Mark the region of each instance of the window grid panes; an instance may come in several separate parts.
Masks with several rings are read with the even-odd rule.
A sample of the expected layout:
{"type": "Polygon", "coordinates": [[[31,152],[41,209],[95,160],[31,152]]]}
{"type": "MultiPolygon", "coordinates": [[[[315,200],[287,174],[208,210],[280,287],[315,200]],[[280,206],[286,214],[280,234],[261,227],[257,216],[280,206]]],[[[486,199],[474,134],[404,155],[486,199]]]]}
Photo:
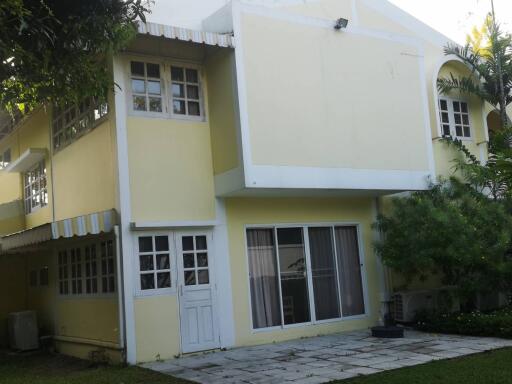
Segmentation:
{"type": "Polygon", "coordinates": [[[184,285],[188,286],[209,284],[209,265],[207,243],[207,237],[203,235],[194,236],[182,236],[182,247],[183,269],[183,277],[184,285]]]}
{"type": "Polygon", "coordinates": [[[132,61],[130,66],[131,74],[132,107],[134,111],[144,111],[160,113],[163,112],[162,88],[162,84],[159,64],[136,61],[132,61]]]}
{"type": "Polygon", "coordinates": [[[142,236],[138,238],[139,275],[140,283],[140,289],[144,291],[158,289],[167,289],[172,287],[171,274],[171,267],[169,238],[166,234],[159,236],[142,236]]]}
{"type": "Polygon", "coordinates": [[[174,115],[201,116],[200,94],[199,75],[198,70],[190,68],[175,66],[171,66],[171,88],[172,110],[174,115]]]}
{"type": "Polygon", "coordinates": [[[64,107],[54,107],[53,112],[52,128],[53,146],[53,150],[57,151],[72,143],[84,134],[91,130],[98,125],[99,121],[103,119],[108,113],[108,104],[105,102],[100,102],[93,98],[87,98],[80,103],[64,107]]]}
{"type": "Polygon", "coordinates": [[[441,128],[441,132],[443,136],[451,136],[459,138],[471,138],[471,132],[469,112],[469,107],[467,102],[445,98],[440,98],[439,103],[439,108],[441,128]]]}
{"type": "Polygon", "coordinates": [[[360,259],[357,227],[353,226],[312,226],[284,228],[279,227],[247,229],[247,240],[253,328],[264,328],[337,319],[365,314],[365,309],[362,274],[362,267],[360,259]]]}
{"type": "Polygon", "coordinates": [[[44,160],[40,162],[33,168],[24,174],[24,191],[25,209],[25,213],[28,214],[39,208],[46,206],[48,202],[47,183],[45,162],[44,160]]]}
{"type": "Polygon", "coordinates": [[[116,291],[115,264],[114,245],[112,240],[109,240],[101,242],[101,270],[102,292],[105,293],[112,293],[116,291]]]}
{"type": "Polygon", "coordinates": [[[112,239],[100,242],[92,242],[79,246],[64,250],[58,251],[58,281],[59,293],[62,295],[92,295],[109,294],[115,292],[116,288],[114,245],[112,239]]]}

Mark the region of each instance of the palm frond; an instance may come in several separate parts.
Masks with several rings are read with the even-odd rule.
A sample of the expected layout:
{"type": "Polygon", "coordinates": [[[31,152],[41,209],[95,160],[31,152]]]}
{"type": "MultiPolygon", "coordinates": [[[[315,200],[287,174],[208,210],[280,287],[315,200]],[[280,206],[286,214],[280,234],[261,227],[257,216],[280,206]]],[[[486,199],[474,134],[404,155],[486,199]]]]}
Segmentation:
{"type": "Polygon", "coordinates": [[[450,78],[439,78],[437,82],[437,88],[440,93],[447,94],[453,91],[458,91],[463,94],[474,95],[489,102],[492,102],[489,95],[484,88],[471,77],[461,77],[457,78],[450,72],[450,78]]]}

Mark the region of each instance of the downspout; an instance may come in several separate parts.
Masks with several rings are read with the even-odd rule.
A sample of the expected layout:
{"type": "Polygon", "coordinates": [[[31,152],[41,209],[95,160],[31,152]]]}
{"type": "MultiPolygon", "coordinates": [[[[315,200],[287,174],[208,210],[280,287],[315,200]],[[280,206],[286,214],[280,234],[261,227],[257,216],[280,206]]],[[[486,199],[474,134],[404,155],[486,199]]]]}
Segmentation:
{"type": "Polygon", "coordinates": [[[123,354],[123,363],[126,359],[125,346],[126,337],[125,328],[125,304],[123,284],[122,263],[121,251],[121,247],[119,225],[115,225],[114,228],[115,241],[116,259],[117,264],[118,298],[119,327],[119,346],[123,354]]]}

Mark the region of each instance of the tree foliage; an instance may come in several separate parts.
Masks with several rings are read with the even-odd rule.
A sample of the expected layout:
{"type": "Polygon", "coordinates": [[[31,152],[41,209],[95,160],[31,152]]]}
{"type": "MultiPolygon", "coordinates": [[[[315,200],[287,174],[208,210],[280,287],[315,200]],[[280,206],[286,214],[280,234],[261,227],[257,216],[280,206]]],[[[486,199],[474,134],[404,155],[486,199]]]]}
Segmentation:
{"type": "Polygon", "coordinates": [[[31,107],[48,102],[76,101],[89,96],[103,96],[107,88],[113,85],[108,63],[108,56],[125,46],[136,33],[134,22],[138,19],[143,19],[148,11],[146,0],[1,0],[0,6],[0,106],[13,110],[20,106],[31,107]]]}
{"type": "Polygon", "coordinates": [[[512,258],[508,254],[512,241],[512,217],[502,202],[491,200],[468,185],[454,179],[433,186],[429,191],[414,192],[408,197],[394,198],[392,204],[392,213],[386,216],[380,215],[375,225],[382,235],[382,240],[375,244],[376,250],[383,260],[384,264],[403,275],[409,282],[415,279],[424,279],[433,275],[439,276],[444,284],[457,286],[462,297],[469,298],[480,291],[481,293],[512,290],[512,258]]]}

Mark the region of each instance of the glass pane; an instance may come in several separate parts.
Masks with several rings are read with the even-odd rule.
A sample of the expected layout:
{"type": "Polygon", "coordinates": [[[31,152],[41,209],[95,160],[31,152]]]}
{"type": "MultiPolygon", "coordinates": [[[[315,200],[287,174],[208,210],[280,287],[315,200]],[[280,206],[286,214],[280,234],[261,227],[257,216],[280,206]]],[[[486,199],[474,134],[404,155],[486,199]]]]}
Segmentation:
{"type": "Polygon", "coordinates": [[[467,103],[463,102],[460,103],[461,107],[461,111],[465,113],[469,112],[468,111],[468,108],[467,103]]]}
{"type": "Polygon", "coordinates": [[[457,124],[461,124],[461,116],[460,114],[456,114],[454,115],[455,123],[457,124]]]}
{"type": "Polygon", "coordinates": [[[462,114],[462,118],[463,124],[468,125],[469,125],[469,116],[467,114],[464,114],[463,116],[462,114]]]}
{"type": "Polygon", "coordinates": [[[453,103],[453,107],[455,112],[459,112],[460,110],[460,103],[455,101],[453,103]]]}
{"type": "Polygon", "coordinates": [[[187,98],[190,99],[199,100],[199,87],[197,86],[192,85],[187,85],[187,98]]]}
{"type": "Polygon", "coordinates": [[[447,112],[443,112],[442,115],[442,122],[445,123],[449,123],[449,116],[447,112]]]}
{"type": "Polygon", "coordinates": [[[162,273],[157,273],[157,288],[167,288],[171,287],[171,281],[170,272],[164,272],[162,273]]]}
{"type": "Polygon", "coordinates": [[[138,241],[139,243],[139,252],[149,252],[153,251],[152,237],[150,236],[146,236],[144,237],[139,237],[138,241]]]}
{"type": "Polygon", "coordinates": [[[139,256],[140,264],[140,270],[143,271],[153,270],[154,269],[153,260],[153,255],[141,255],[139,256]]]}
{"type": "Polygon", "coordinates": [[[133,109],[137,111],[145,111],[146,109],[146,97],[144,96],[133,96],[133,109]]]}
{"type": "Polygon", "coordinates": [[[462,136],[462,126],[456,126],[456,136],[462,136]]]}
{"type": "Polygon", "coordinates": [[[335,241],[337,253],[338,265],[338,272],[340,277],[340,281],[342,297],[342,313],[344,317],[365,314],[361,270],[361,266],[359,256],[357,233],[356,227],[345,226],[347,227],[339,227],[335,228],[335,241]]]}
{"type": "Polygon", "coordinates": [[[188,102],[188,114],[192,116],[200,116],[200,107],[198,102],[188,102]]]}
{"type": "Polygon", "coordinates": [[[158,255],[156,256],[157,264],[157,269],[169,269],[170,267],[169,255],[167,254],[161,254],[163,255],[158,255]]]}
{"type": "Polygon", "coordinates": [[[155,243],[156,251],[168,251],[169,249],[168,236],[155,236],[155,243]]]}
{"type": "Polygon", "coordinates": [[[148,81],[148,93],[151,94],[160,95],[161,93],[161,85],[159,81],[148,81]]]}
{"type": "Polygon", "coordinates": [[[448,125],[443,125],[443,135],[446,136],[450,136],[450,126],[448,125]]]}
{"type": "Polygon", "coordinates": [[[184,81],[183,68],[179,67],[172,66],[171,69],[171,76],[172,80],[179,81],[184,81]]]}
{"type": "Polygon", "coordinates": [[[184,274],[185,281],[185,285],[195,285],[196,283],[195,275],[195,271],[185,271],[184,274]]]}
{"type": "Polygon", "coordinates": [[[198,273],[198,284],[209,284],[209,271],[207,270],[199,270],[198,273]]]}
{"type": "MultiPolygon", "coordinates": [[[[141,283],[141,290],[153,289],[155,288],[154,279],[154,274],[152,273],[150,274],[142,274],[140,275],[141,283]]],[[[104,285],[104,289],[105,291],[105,287],[104,285]]]]}
{"type": "Polygon", "coordinates": [[[184,254],[183,256],[183,260],[184,268],[193,268],[195,267],[194,254],[192,253],[188,254],[184,254]]]}
{"type": "Polygon", "coordinates": [[[208,258],[207,253],[198,253],[197,256],[197,261],[198,267],[207,267],[208,265],[208,258]]]}
{"type": "Polygon", "coordinates": [[[322,320],[335,318],[339,318],[340,314],[338,290],[338,281],[332,235],[332,231],[330,227],[325,227],[321,228],[308,228],[311,258],[311,270],[313,282],[315,308],[317,320],[322,320]]]}
{"type": "Polygon", "coordinates": [[[131,61],[131,71],[132,75],[134,75],[144,77],[144,63],[142,62],[131,61]]]}
{"type": "Polygon", "coordinates": [[[470,132],[470,128],[468,127],[464,127],[464,137],[469,137],[471,136],[470,132]]]}
{"type": "Polygon", "coordinates": [[[182,247],[183,251],[189,251],[194,250],[193,237],[194,236],[183,236],[182,239],[182,247]]]}
{"type": "Polygon", "coordinates": [[[448,108],[447,109],[447,104],[446,100],[440,100],[441,111],[442,110],[447,110],[448,108]]]}
{"type": "Polygon", "coordinates": [[[155,112],[162,112],[162,105],[161,98],[157,98],[151,97],[149,99],[149,110],[155,112]]]}
{"type": "Polygon", "coordinates": [[[153,78],[160,78],[160,68],[158,64],[155,64],[147,63],[147,76],[153,78]]]}
{"type": "Polygon", "coordinates": [[[310,315],[307,280],[305,257],[302,228],[281,228],[277,230],[279,257],[282,298],[282,305],[285,324],[301,323],[310,321],[310,315]]]}
{"type": "Polygon", "coordinates": [[[185,102],[182,100],[173,100],[173,113],[178,114],[186,114],[185,107],[185,102]]]}
{"type": "Polygon", "coordinates": [[[173,97],[175,97],[184,98],[185,96],[184,85],[182,84],[173,83],[172,86],[172,93],[173,97]]]}
{"type": "Polygon", "coordinates": [[[207,249],[207,245],[206,236],[196,236],[196,250],[205,250],[207,249]]]}
{"type": "Polygon", "coordinates": [[[136,79],[132,79],[132,92],[137,93],[145,93],[145,81],[143,80],[136,79]]]}
{"type": "Polygon", "coordinates": [[[193,69],[186,69],[186,81],[189,82],[194,83],[198,83],[198,74],[197,70],[193,69]]]}

